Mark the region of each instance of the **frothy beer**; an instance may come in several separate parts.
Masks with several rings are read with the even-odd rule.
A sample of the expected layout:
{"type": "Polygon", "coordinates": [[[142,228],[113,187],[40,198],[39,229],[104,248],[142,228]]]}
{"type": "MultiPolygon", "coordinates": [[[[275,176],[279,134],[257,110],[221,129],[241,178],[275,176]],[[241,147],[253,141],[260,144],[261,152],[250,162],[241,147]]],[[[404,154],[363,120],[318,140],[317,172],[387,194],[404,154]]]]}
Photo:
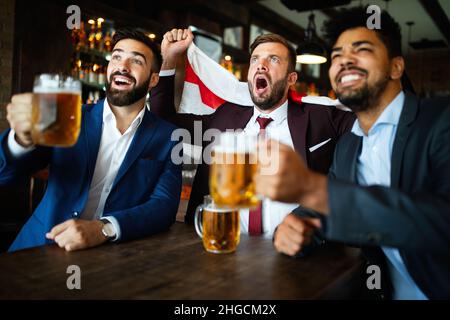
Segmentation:
{"type": "Polygon", "coordinates": [[[240,241],[240,234],[239,211],[237,210],[217,209],[219,208],[206,207],[202,213],[203,241],[203,246],[208,252],[217,253],[229,253],[235,251],[240,241]]]}
{"type": "Polygon", "coordinates": [[[257,169],[256,156],[251,153],[230,153],[217,151],[213,151],[212,156],[212,163],[210,169],[210,192],[217,206],[235,208],[256,207],[259,201],[258,197],[256,196],[254,179],[257,169]]]}
{"type": "MultiPolygon", "coordinates": [[[[38,83],[34,90],[32,105],[32,126],[31,133],[33,142],[40,145],[66,147],[74,145],[77,141],[80,130],[81,118],[81,96],[79,91],[75,88],[67,88],[63,87],[66,83],[61,80],[48,79],[42,80],[43,75],[36,79],[38,83]]],[[[73,82],[68,83],[73,85],[73,82]]]]}
{"type": "Polygon", "coordinates": [[[221,134],[212,149],[212,154],[210,170],[210,193],[217,206],[229,208],[249,208],[256,207],[260,199],[256,196],[254,178],[258,167],[256,149],[256,136],[252,136],[241,133],[233,133],[227,132],[221,134]]]}

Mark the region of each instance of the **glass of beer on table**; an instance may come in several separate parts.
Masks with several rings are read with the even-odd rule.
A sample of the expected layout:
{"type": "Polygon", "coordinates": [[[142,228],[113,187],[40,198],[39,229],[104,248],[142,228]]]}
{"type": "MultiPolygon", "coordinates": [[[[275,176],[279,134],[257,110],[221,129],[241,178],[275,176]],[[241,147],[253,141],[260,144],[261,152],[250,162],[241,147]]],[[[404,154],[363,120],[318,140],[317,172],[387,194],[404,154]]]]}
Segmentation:
{"type": "Polygon", "coordinates": [[[210,193],[217,207],[233,209],[240,208],[254,208],[258,206],[260,202],[260,198],[256,193],[254,179],[258,167],[257,158],[257,148],[258,136],[244,133],[245,132],[223,132],[215,140],[212,147],[211,162],[209,179],[210,193]]]}
{"type": "Polygon", "coordinates": [[[31,134],[34,143],[45,146],[69,147],[76,143],[79,135],[81,122],[81,82],[73,78],[57,74],[40,74],[35,79],[33,90],[32,113],[32,123],[31,134]]]}
{"type": "Polygon", "coordinates": [[[198,234],[202,239],[205,250],[212,253],[230,253],[235,251],[240,241],[240,226],[239,209],[218,208],[210,195],[204,196],[204,202],[197,209],[195,215],[195,227],[198,234]]]}

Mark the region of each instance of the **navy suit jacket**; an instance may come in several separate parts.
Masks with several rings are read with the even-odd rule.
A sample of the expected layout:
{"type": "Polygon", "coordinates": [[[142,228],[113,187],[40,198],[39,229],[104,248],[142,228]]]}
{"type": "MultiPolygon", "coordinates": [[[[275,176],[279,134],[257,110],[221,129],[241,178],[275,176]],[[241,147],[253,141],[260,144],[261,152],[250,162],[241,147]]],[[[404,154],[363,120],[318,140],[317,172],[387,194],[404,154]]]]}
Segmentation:
{"type": "Polygon", "coordinates": [[[330,215],[326,220],[326,236],[330,239],[363,246],[363,251],[371,264],[377,264],[383,272],[382,288],[388,297],[391,292],[391,285],[385,258],[379,246],[397,247],[408,271],[418,286],[429,299],[450,299],[450,99],[430,99],[420,100],[410,93],[406,93],[405,103],[399,122],[392,151],[391,166],[391,187],[373,186],[362,187],[356,184],[356,164],[361,151],[362,142],[361,138],[351,133],[344,135],[337,144],[329,180],[329,197],[330,215]]]}
{"type": "MultiPolygon", "coordinates": [[[[179,202],[181,189],[181,166],[171,162],[171,152],[177,141],[171,141],[171,135],[175,127],[146,110],[142,121],[134,137],[116,177],[112,188],[106,201],[103,216],[112,216],[117,219],[121,229],[121,241],[142,237],[168,229],[174,223],[179,202]]],[[[9,249],[11,251],[52,243],[44,235],[56,225],[73,218],[78,218],[86,204],[89,188],[94,172],[102,131],[103,99],[95,105],[83,105],[81,132],[77,142],[73,147],[65,148],[36,147],[33,151],[17,159],[13,159],[7,153],[7,139],[10,129],[0,135],[0,185],[11,184],[24,178],[41,169],[49,167],[49,178],[47,188],[42,200],[9,249]]]]}

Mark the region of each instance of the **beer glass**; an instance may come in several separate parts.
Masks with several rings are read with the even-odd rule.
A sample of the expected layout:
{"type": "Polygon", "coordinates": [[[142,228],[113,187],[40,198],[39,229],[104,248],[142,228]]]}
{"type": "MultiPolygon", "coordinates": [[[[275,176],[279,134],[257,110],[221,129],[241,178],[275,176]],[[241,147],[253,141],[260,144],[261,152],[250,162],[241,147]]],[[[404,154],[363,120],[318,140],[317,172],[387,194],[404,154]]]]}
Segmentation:
{"type": "Polygon", "coordinates": [[[212,147],[212,152],[209,181],[210,185],[210,193],[216,205],[220,207],[233,209],[240,208],[253,208],[258,206],[260,200],[255,191],[254,177],[257,171],[257,136],[247,134],[243,132],[224,132],[217,137],[212,147]]]}
{"type": "Polygon", "coordinates": [[[49,146],[69,147],[75,144],[79,136],[81,121],[81,83],[76,79],[56,74],[41,74],[35,78],[32,103],[32,122],[31,133],[33,142],[40,145],[49,146]]]}
{"type": "Polygon", "coordinates": [[[239,210],[233,209],[220,208],[216,206],[212,198],[209,195],[204,197],[204,203],[199,206],[196,210],[195,217],[195,226],[197,233],[202,239],[205,250],[212,253],[230,253],[235,251],[240,241],[240,233],[239,210]]]}

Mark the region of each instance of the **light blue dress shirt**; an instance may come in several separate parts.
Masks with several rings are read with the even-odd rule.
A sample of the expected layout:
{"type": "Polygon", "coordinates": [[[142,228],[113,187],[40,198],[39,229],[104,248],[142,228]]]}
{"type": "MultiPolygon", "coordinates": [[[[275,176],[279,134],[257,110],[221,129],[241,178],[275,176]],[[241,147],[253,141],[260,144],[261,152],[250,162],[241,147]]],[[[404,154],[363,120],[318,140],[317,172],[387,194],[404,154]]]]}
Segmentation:
{"type": "MultiPolygon", "coordinates": [[[[392,150],[398,124],[405,100],[404,92],[400,92],[397,96],[388,106],[379,117],[369,131],[367,137],[363,132],[357,119],[352,127],[352,133],[358,136],[362,137],[362,150],[357,162],[357,180],[360,185],[374,185],[391,186],[391,162],[392,150]]],[[[397,249],[389,247],[381,247],[387,258],[388,265],[394,290],[393,298],[397,300],[413,299],[414,300],[426,300],[427,298],[419,288],[411,277],[397,249]]]]}

